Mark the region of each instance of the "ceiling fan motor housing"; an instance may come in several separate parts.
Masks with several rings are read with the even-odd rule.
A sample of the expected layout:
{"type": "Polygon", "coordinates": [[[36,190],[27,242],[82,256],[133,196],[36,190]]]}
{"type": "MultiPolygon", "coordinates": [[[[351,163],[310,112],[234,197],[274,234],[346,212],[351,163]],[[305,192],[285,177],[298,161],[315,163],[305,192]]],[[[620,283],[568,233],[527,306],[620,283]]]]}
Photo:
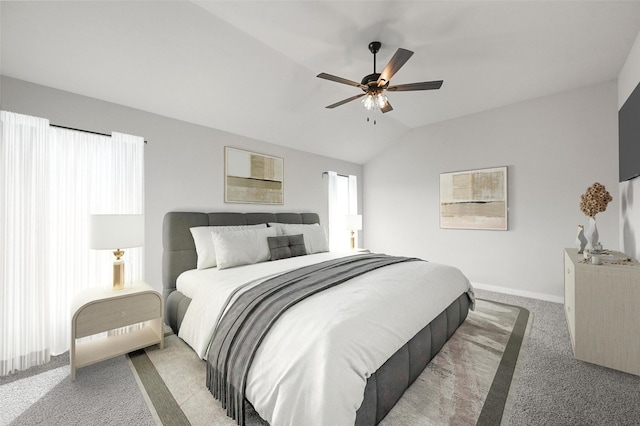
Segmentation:
{"type": "Polygon", "coordinates": [[[380,78],[380,73],[375,73],[365,76],[360,83],[368,87],[369,90],[362,89],[366,92],[368,91],[375,88],[376,89],[385,89],[388,85],[388,81],[384,86],[380,87],[379,87],[377,83],[379,76],[380,78]]]}
{"type": "Polygon", "coordinates": [[[373,68],[374,68],[373,73],[366,76],[361,80],[361,84],[367,86],[367,88],[361,88],[366,93],[378,93],[384,90],[388,86],[388,82],[383,86],[378,86],[378,80],[381,74],[376,72],[376,55],[379,51],[382,45],[382,43],[378,41],[373,41],[369,43],[368,47],[370,51],[374,56],[373,68]]]}

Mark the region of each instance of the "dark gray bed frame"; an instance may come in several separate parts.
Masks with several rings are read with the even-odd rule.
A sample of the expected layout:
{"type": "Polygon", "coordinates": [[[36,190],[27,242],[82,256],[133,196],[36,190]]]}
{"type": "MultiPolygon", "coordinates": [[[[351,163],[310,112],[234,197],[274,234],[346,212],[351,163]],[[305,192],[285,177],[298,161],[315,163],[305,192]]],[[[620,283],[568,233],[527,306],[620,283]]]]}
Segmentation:
{"type": "MultiPolygon", "coordinates": [[[[355,425],[360,426],[377,425],[393,407],[405,391],[415,380],[467,317],[470,303],[468,294],[464,293],[455,300],[438,316],[385,362],[367,381],[363,402],[357,413],[355,425]]],[[[196,269],[197,255],[193,239],[189,228],[197,226],[215,226],[248,225],[273,222],[299,224],[308,224],[319,223],[319,216],[315,213],[228,213],[170,212],[165,215],[163,225],[163,293],[165,300],[165,321],[177,335],[183,318],[191,300],[176,290],[176,280],[179,274],[187,270],[196,269]]]]}

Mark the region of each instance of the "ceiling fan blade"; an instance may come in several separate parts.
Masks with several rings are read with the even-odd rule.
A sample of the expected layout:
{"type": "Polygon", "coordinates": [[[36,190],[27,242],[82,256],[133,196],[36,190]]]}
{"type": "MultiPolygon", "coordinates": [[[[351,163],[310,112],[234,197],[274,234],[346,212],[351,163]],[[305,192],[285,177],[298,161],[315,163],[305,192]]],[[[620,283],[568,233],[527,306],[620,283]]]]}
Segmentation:
{"type": "Polygon", "coordinates": [[[358,87],[362,89],[366,89],[367,87],[360,83],[350,80],[336,76],[325,73],[321,73],[316,76],[319,78],[325,79],[336,82],[353,86],[358,87]]]}
{"type": "Polygon", "coordinates": [[[393,76],[407,61],[413,54],[414,52],[405,49],[399,48],[386,66],[378,79],[377,83],[378,87],[381,87],[389,83],[389,82],[393,76]]]}
{"type": "Polygon", "coordinates": [[[390,86],[385,90],[390,91],[409,91],[426,90],[430,90],[439,89],[442,85],[444,81],[440,80],[439,81],[435,81],[414,83],[397,85],[393,86],[390,86]]]}
{"type": "Polygon", "coordinates": [[[357,95],[343,100],[333,104],[325,107],[327,108],[334,108],[342,105],[352,101],[361,97],[365,95],[365,93],[364,93],[357,95]]]}
{"type": "Polygon", "coordinates": [[[389,112],[393,110],[393,108],[388,101],[387,102],[383,108],[381,108],[381,112],[384,113],[385,113],[389,112]]]}

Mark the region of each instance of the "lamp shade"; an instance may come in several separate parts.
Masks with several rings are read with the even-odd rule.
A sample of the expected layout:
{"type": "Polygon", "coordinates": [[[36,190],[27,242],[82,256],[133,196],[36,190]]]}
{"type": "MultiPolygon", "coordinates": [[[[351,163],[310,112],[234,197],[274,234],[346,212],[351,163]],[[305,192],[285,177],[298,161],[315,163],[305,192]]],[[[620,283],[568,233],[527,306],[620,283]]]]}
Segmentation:
{"type": "Polygon", "coordinates": [[[99,214],[90,216],[90,249],[118,249],[144,246],[144,215],[134,214],[99,214]]]}
{"type": "Polygon", "coordinates": [[[345,225],[346,229],[354,231],[358,230],[362,230],[362,215],[348,215],[346,216],[345,225]]]}

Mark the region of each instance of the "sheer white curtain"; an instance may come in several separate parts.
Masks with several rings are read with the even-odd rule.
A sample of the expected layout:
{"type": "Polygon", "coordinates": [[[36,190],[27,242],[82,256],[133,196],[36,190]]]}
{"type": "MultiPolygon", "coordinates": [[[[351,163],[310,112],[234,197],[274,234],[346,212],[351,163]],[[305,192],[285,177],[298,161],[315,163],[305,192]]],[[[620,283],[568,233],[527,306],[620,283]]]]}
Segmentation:
{"type": "Polygon", "coordinates": [[[348,196],[349,214],[354,214],[352,215],[358,214],[357,191],[357,176],[353,175],[348,175],[348,196]]]}
{"type": "Polygon", "coordinates": [[[49,171],[47,159],[49,144],[49,120],[21,115],[11,114],[1,111],[2,136],[0,140],[0,334],[0,376],[15,370],[22,370],[32,365],[37,365],[48,361],[50,356],[50,335],[47,328],[49,316],[49,280],[47,276],[49,259],[47,255],[48,240],[46,215],[50,212],[47,193],[38,189],[46,186],[49,171]]]}
{"type": "MultiPolygon", "coordinates": [[[[92,213],[144,213],[144,140],[139,137],[115,133],[110,137],[50,127],[47,121],[2,111],[2,179],[0,213],[2,242],[0,286],[2,318],[0,341],[0,375],[46,362],[50,356],[68,351],[70,340],[70,301],[77,292],[85,288],[111,285],[113,255],[108,251],[90,250],[88,244],[88,218],[92,213]],[[25,131],[23,121],[39,123],[38,131],[25,131]],[[24,135],[40,135],[37,141],[24,135]],[[14,194],[30,194],[28,197],[14,194]]],[[[143,279],[143,248],[125,250],[127,283],[143,279]]]]}
{"type": "Polygon", "coordinates": [[[334,171],[327,172],[328,180],[329,241],[331,251],[341,251],[348,250],[350,246],[350,231],[346,229],[346,216],[350,214],[357,214],[357,177],[352,175],[348,176],[339,175],[334,171]]]}
{"type": "MultiPolygon", "coordinates": [[[[357,191],[357,176],[353,175],[348,175],[348,203],[349,207],[348,214],[350,215],[354,215],[358,214],[357,191]]],[[[359,231],[355,229],[354,236],[357,248],[358,247],[359,231]]],[[[348,229],[347,232],[350,237],[350,232],[348,229]]]]}
{"type": "Polygon", "coordinates": [[[341,249],[340,236],[339,228],[341,222],[344,229],[344,218],[341,218],[340,185],[339,178],[336,172],[332,171],[327,171],[328,181],[328,214],[329,246],[331,251],[336,251],[341,249]]]}

